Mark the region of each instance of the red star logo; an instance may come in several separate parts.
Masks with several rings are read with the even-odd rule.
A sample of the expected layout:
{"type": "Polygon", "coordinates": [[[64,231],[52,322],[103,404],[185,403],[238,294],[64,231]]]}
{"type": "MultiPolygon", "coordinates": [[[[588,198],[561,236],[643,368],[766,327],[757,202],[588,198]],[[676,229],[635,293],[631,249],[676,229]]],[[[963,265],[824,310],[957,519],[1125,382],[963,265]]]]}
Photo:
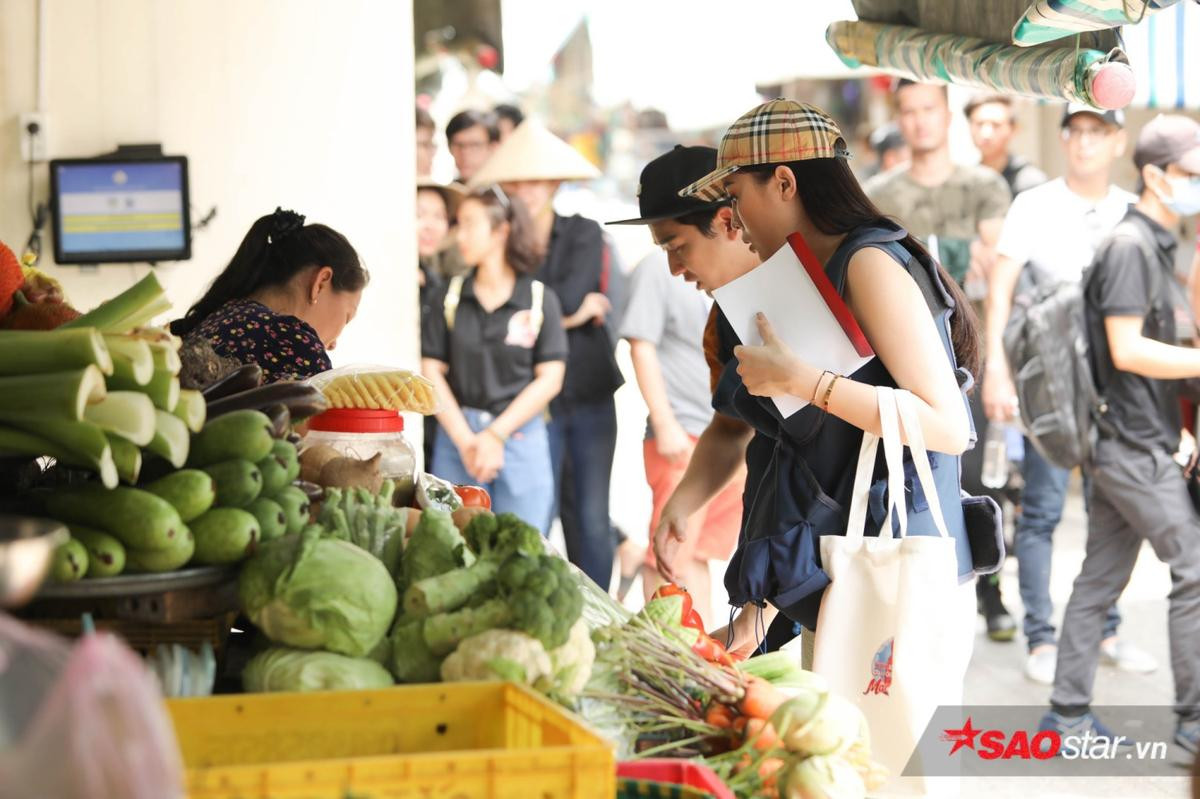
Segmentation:
{"type": "Polygon", "coordinates": [[[960,749],[966,747],[975,750],[975,738],[982,730],[976,729],[972,727],[972,721],[969,716],[963,728],[956,730],[948,729],[943,732],[941,740],[948,742],[953,742],[953,746],[950,751],[950,755],[954,754],[960,749]]]}

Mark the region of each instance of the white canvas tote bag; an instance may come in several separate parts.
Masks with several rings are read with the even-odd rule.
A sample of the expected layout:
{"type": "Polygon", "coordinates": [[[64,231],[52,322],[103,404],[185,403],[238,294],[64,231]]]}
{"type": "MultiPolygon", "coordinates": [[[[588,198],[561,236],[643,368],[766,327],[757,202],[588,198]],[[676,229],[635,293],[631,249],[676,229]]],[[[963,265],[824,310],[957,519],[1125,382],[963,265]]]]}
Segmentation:
{"type": "Polygon", "coordinates": [[[958,780],[953,778],[900,777],[938,705],[961,705],[964,678],[974,638],[974,584],[958,585],[955,545],[946,528],[911,393],[877,387],[888,479],[888,509],[878,537],[864,536],[870,485],[880,438],[866,432],[863,437],[845,535],[823,535],[820,540],[823,565],[831,580],[822,597],[817,624],[813,670],[827,678],[832,689],[861,707],[869,723],[874,758],[890,769],[891,779],[875,796],[957,796],[958,780]],[[938,534],[909,536],[902,461],[901,424],[938,534]],[[893,512],[901,534],[893,536],[893,512]]]}

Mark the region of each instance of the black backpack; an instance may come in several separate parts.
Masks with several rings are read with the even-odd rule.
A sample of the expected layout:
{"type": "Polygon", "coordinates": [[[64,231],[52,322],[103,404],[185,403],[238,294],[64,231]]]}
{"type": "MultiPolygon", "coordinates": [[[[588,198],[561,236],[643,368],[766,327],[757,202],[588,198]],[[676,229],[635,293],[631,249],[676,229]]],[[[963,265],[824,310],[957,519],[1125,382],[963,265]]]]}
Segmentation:
{"type": "MultiPolygon", "coordinates": [[[[1011,314],[1004,332],[1004,347],[1016,391],[1020,418],[1026,436],[1048,461],[1068,470],[1086,463],[1091,458],[1107,408],[1092,370],[1083,299],[1094,267],[1087,268],[1079,282],[1055,283],[1031,264],[1024,269],[1023,280],[1014,295],[1011,314]]],[[[1142,235],[1131,223],[1121,222],[1109,238],[1126,237],[1136,242],[1151,265],[1157,259],[1142,235]]],[[[1152,285],[1151,297],[1157,296],[1159,288],[1152,285]]],[[[1157,268],[1152,273],[1157,281],[1157,268]]]]}

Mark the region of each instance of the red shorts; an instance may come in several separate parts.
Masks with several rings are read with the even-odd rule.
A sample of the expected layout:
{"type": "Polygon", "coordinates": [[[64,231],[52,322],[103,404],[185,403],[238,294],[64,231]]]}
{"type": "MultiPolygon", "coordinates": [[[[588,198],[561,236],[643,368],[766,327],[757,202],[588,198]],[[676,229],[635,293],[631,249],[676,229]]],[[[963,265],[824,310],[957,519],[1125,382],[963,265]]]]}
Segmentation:
{"type": "MultiPolygon", "coordinates": [[[[743,468],[719,494],[693,516],[688,528],[685,549],[690,557],[699,560],[728,560],[736,546],[742,518],[742,500],[745,472],[743,468]]],[[[653,496],[653,511],[649,529],[651,545],[647,549],[647,563],[654,564],[653,537],[660,520],[662,510],[684,475],[689,461],[672,463],[658,453],[653,439],[644,441],[644,458],[647,481],[653,496]]],[[[697,439],[693,436],[691,440],[694,446],[697,439]]]]}

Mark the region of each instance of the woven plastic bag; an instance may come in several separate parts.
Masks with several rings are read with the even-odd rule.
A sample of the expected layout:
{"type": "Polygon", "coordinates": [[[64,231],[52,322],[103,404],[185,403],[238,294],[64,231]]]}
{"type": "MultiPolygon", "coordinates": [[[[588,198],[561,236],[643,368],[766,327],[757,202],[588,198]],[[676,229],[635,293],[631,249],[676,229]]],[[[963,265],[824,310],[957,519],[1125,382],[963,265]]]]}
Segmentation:
{"type": "Polygon", "coordinates": [[[115,637],[105,633],[88,634],[76,643],[24,625],[0,612],[0,799],[51,797],[58,799],[172,799],[183,795],[183,770],[176,740],[156,682],[140,658],[115,637]]]}

